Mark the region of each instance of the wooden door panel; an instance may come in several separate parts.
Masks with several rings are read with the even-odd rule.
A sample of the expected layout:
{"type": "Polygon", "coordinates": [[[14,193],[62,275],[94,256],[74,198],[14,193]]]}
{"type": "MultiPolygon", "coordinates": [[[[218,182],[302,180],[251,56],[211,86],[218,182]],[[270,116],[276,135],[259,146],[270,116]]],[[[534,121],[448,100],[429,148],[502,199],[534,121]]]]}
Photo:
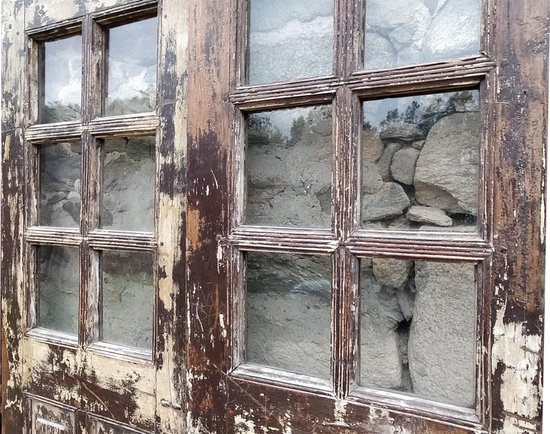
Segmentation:
{"type": "Polygon", "coordinates": [[[27,397],[28,416],[30,424],[29,434],[76,434],[76,424],[75,415],[76,409],[68,406],[59,405],[43,401],[35,397],[27,397]]]}

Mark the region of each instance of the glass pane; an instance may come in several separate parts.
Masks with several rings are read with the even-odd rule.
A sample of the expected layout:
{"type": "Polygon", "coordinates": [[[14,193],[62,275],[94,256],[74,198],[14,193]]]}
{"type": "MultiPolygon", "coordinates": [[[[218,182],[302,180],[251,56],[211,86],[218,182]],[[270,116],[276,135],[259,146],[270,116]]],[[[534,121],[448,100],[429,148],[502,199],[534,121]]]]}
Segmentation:
{"type": "Polygon", "coordinates": [[[80,143],[59,143],[51,145],[42,145],[38,148],[40,165],[39,220],[40,225],[63,227],[79,227],[80,221],[81,196],[80,189],[81,147],[80,143]]]}
{"type": "Polygon", "coordinates": [[[101,314],[101,341],[146,349],[152,348],[152,333],[154,302],[153,254],[149,252],[103,251],[101,255],[101,277],[102,291],[101,314]]]}
{"type": "Polygon", "coordinates": [[[249,45],[249,57],[248,80],[250,84],[259,84],[280,81],[292,80],[316,76],[332,74],[333,20],[333,0],[317,0],[313,1],[295,0],[249,0],[249,24],[250,28],[249,45]]]}
{"type": "Polygon", "coordinates": [[[44,52],[43,69],[43,82],[41,86],[44,98],[40,107],[40,123],[47,123],[80,120],[81,116],[81,88],[82,66],[82,40],[80,34],[69,38],[43,43],[44,52]]]}
{"type": "Polygon", "coordinates": [[[332,178],[331,167],[333,147],[332,142],[332,118],[330,106],[319,106],[256,113],[249,115],[246,156],[248,200],[245,220],[246,224],[297,227],[331,227],[331,184],[332,178]]]}
{"type": "Polygon", "coordinates": [[[445,263],[374,258],[361,260],[361,314],[360,318],[361,384],[365,386],[398,390],[440,402],[466,407],[473,407],[475,400],[476,291],[475,265],[463,263],[445,263]]]}
{"type": "Polygon", "coordinates": [[[155,158],[155,137],[132,137],[130,138],[112,138],[104,141],[103,174],[103,200],[101,210],[101,227],[108,229],[140,231],[152,232],[154,227],[155,158]]]}
{"type": "Polygon", "coordinates": [[[331,315],[331,257],[318,257],[294,254],[266,253],[248,252],[247,257],[247,305],[246,320],[247,340],[246,355],[247,361],[279,368],[297,373],[324,378],[330,378],[330,337],[331,315]]]}
{"type": "Polygon", "coordinates": [[[366,8],[364,52],[364,64],[366,69],[372,70],[459,57],[480,53],[481,0],[366,0],[366,8]]]}
{"type": "Polygon", "coordinates": [[[109,29],[108,72],[108,81],[107,100],[105,110],[105,115],[119,115],[154,111],[156,107],[157,53],[157,19],[156,17],[109,29]]]}
{"type": "Polygon", "coordinates": [[[38,303],[37,321],[38,326],[61,332],[77,335],[78,325],[79,297],[79,249],[51,246],[40,246],[37,253],[38,265],[37,269],[38,303]]]}
{"type": "Polygon", "coordinates": [[[368,101],[363,103],[362,172],[362,226],[371,229],[411,229],[475,231],[478,211],[480,136],[479,91],[460,92],[368,101]]]}

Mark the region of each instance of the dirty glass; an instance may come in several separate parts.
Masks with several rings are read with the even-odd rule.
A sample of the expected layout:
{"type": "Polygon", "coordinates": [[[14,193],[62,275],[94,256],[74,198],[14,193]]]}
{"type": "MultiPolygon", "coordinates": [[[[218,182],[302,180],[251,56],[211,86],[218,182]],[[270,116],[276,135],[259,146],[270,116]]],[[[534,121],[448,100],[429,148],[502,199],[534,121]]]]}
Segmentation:
{"type": "Polygon", "coordinates": [[[247,121],[246,167],[247,201],[245,223],[255,225],[266,225],[292,227],[331,227],[331,191],[332,175],[331,171],[332,151],[332,119],[330,106],[316,106],[254,113],[249,115],[247,121]]]}
{"type": "Polygon", "coordinates": [[[38,289],[37,326],[48,329],[76,335],[78,328],[79,296],[79,248],[74,248],[51,246],[39,246],[37,250],[37,285],[38,289]]]}
{"type": "Polygon", "coordinates": [[[313,1],[297,0],[249,0],[249,28],[248,83],[253,84],[258,84],[299,79],[316,76],[328,75],[332,74],[332,49],[334,36],[333,23],[333,0],[317,0],[313,1]]]}
{"type": "Polygon", "coordinates": [[[479,54],[480,47],[481,0],[366,0],[364,51],[364,65],[366,69],[381,69],[404,65],[414,64],[479,54]]]}
{"type": "Polygon", "coordinates": [[[105,115],[120,115],[155,111],[156,105],[157,51],[157,19],[156,17],[108,29],[108,73],[107,100],[105,106],[105,115]]]}
{"type": "Polygon", "coordinates": [[[142,349],[152,349],[152,334],[154,302],[153,256],[152,252],[123,251],[102,251],[101,256],[101,323],[100,332],[102,341],[142,349]]]}
{"type": "Polygon", "coordinates": [[[478,202],[480,146],[479,91],[461,91],[428,95],[367,101],[363,103],[361,218],[363,228],[376,229],[475,231],[479,207],[478,202]]]}
{"type": "Polygon", "coordinates": [[[39,224],[47,226],[68,227],[79,228],[80,220],[81,194],[80,190],[81,147],[80,143],[58,143],[50,145],[42,145],[38,146],[39,162],[39,224]]]}
{"type": "Polygon", "coordinates": [[[106,229],[140,231],[152,232],[154,224],[155,158],[155,137],[130,137],[128,138],[115,138],[105,140],[103,146],[103,182],[102,186],[101,227],[106,229]]]}
{"type": "Polygon", "coordinates": [[[360,289],[361,293],[360,328],[360,383],[364,386],[401,391],[439,402],[473,408],[475,401],[476,289],[474,265],[465,263],[447,263],[380,258],[361,259],[360,289]]]}
{"type": "Polygon", "coordinates": [[[246,361],[286,370],[296,373],[328,379],[330,375],[331,275],[331,258],[293,254],[248,252],[247,256],[246,299],[246,361]]]}
{"type": "Polygon", "coordinates": [[[42,75],[40,86],[42,95],[40,99],[39,116],[40,123],[49,123],[80,120],[81,116],[81,90],[82,68],[82,39],[80,35],[76,35],[67,38],[43,43],[43,62],[40,66],[42,75]]]}

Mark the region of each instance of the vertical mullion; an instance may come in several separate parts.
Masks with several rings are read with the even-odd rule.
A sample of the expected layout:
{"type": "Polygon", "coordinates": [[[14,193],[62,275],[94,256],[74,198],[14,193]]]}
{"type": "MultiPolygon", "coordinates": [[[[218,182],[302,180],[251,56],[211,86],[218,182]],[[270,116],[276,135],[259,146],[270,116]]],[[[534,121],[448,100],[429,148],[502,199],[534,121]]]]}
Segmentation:
{"type": "Polygon", "coordinates": [[[92,91],[95,85],[92,72],[95,54],[94,49],[94,23],[91,16],[87,15],[83,21],[82,35],[83,45],[82,102],[82,122],[83,126],[82,145],[81,182],[81,214],[80,229],[84,239],[80,246],[80,252],[79,325],[79,344],[87,347],[97,336],[97,314],[93,313],[97,311],[97,305],[93,282],[93,271],[96,267],[92,253],[87,240],[87,236],[90,230],[91,220],[91,211],[94,207],[94,200],[91,190],[94,180],[92,169],[94,157],[94,139],[86,127],[90,122],[94,114],[95,97],[92,91]]]}
{"type": "Polygon", "coordinates": [[[349,250],[342,246],[336,250],[333,256],[333,287],[332,308],[333,312],[332,331],[332,371],[333,389],[338,399],[344,399],[350,392],[356,383],[357,359],[357,345],[358,341],[357,330],[359,308],[358,303],[358,260],[349,250]]]}

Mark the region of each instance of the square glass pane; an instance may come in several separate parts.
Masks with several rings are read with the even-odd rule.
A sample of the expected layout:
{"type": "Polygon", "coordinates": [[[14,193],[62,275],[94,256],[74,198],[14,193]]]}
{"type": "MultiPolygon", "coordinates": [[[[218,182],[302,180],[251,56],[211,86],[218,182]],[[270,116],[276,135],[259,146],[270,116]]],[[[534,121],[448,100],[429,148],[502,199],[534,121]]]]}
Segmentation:
{"type": "Polygon", "coordinates": [[[480,50],[481,0],[366,0],[364,52],[364,65],[367,70],[390,68],[398,66],[436,61],[478,54],[480,50]]]}
{"type": "Polygon", "coordinates": [[[37,286],[38,290],[37,303],[37,326],[53,330],[76,335],[78,330],[79,294],[79,249],[73,248],[50,246],[40,246],[37,250],[37,286]]]}
{"type": "Polygon", "coordinates": [[[331,288],[331,258],[292,254],[247,252],[246,303],[246,361],[266,365],[297,373],[328,379],[330,375],[331,288]]]}
{"type": "Polygon", "coordinates": [[[49,123],[80,120],[81,116],[81,92],[82,70],[82,39],[80,35],[76,35],[67,38],[43,43],[43,63],[39,66],[41,70],[41,80],[40,84],[41,94],[39,112],[39,119],[41,123],[49,123]]]}
{"type": "Polygon", "coordinates": [[[267,225],[289,227],[330,227],[331,223],[332,146],[332,106],[316,106],[254,113],[249,115],[247,121],[248,128],[246,153],[247,201],[245,223],[253,225],[267,225]]]}
{"type": "Polygon", "coordinates": [[[367,101],[363,105],[362,158],[362,199],[361,213],[362,227],[370,229],[392,229],[405,230],[412,229],[466,231],[477,230],[480,148],[480,131],[479,92],[473,90],[458,92],[367,101]]]}
{"type": "Polygon", "coordinates": [[[108,29],[108,75],[107,98],[105,106],[105,115],[118,115],[147,112],[154,112],[156,107],[157,55],[157,17],[140,21],[108,29]]]}
{"type": "Polygon", "coordinates": [[[106,229],[153,232],[154,226],[155,170],[155,137],[131,137],[129,138],[115,138],[105,140],[103,146],[103,167],[102,204],[100,217],[101,227],[106,229]]]}
{"type": "Polygon", "coordinates": [[[39,162],[39,225],[63,227],[79,227],[80,221],[81,195],[80,183],[81,171],[81,143],[58,143],[50,145],[42,145],[38,146],[39,162]]]}
{"type": "Polygon", "coordinates": [[[149,252],[123,251],[102,251],[101,256],[101,301],[100,305],[101,315],[100,337],[102,341],[142,349],[152,349],[154,299],[153,254],[149,252]]]}
{"type": "Polygon", "coordinates": [[[317,0],[313,1],[299,0],[249,0],[249,46],[248,83],[257,84],[293,80],[310,77],[328,75],[332,74],[333,44],[334,35],[333,24],[333,0],[317,0]]]}
{"type": "Polygon", "coordinates": [[[401,391],[439,402],[465,407],[473,407],[475,403],[476,323],[476,290],[475,265],[466,263],[447,263],[379,258],[361,260],[360,288],[361,292],[360,328],[360,383],[364,386],[401,391]]]}

